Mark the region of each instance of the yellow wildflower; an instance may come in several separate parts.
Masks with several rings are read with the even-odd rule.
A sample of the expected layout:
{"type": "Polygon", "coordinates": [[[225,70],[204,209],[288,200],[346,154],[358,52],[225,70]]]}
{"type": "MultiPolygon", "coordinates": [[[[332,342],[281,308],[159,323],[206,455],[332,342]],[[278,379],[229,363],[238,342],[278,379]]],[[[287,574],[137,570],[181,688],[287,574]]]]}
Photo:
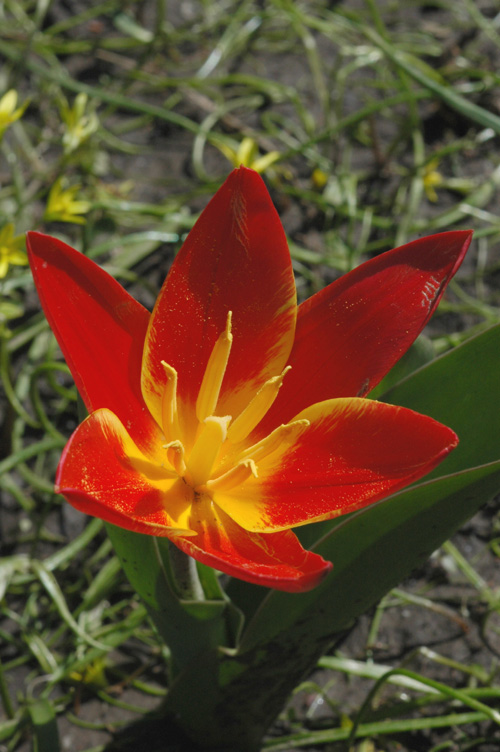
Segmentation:
{"type": "Polygon", "coordinates": [[[88,98],[85,93],[78,93],[71,108],[66,98],[62,100],[59,108],[61,117],[65,126],[65,130],[62,139],[65,154],[68,154],[75,150],[97,130],[99,123],[98,117],[95,112],[86,113],[88,98]]]}
{"type": "Polygon", "coordinates": [[[225,142],[220,142],[215,144],[218,149],[222,152],[235,168],[242,166],[252,169],[259,173],[263,173],[265,171],[280,158],[281,154],[277,151],[271,151],[264,155],[260,156],[258,146],[255,140],[249,137],[244,137],[240,144],[236,144],[234,148],[225,142]]]}
{"type": "Polygon", "coordinates": [[[8,223],[0,229],[0,280],[5,277],[11,264],[24,266],[28,263],[26,254],[24,250],[25,246],[25,240],[24,235],[14,236],[14,224],[8,223]]]}
{"type": "Polygon", "coordinates": [[[20,118],[23,114],[29,102],[28,100],[20,107],[16,109],[18,97],[17,90],[11,89],[4,94],[0,99],[0,139],[1,139],[7,127],[20,118]]]}
{"type": "Polygon", "coordinates": [[[101,688],[108,686],[108,681],[105,673],[106,663],[104,658],[100,657],[95,659],[92,663],[88,664],[81,672],[77,671],[71,671],[68,677],[72,680],[96,687],[101,688]]]}
{"type": "Polygon", "coordinates": [[[324,171],[319,168],[315,168],[311,176],[312,183],[315,188],[321,190],[327,185],[328,181],[328,175],[324,171]]]}
{"type": "Polygon", "coordinates": [[[429,201],[435,202],[439,199],[435,188],[443,185],[444,179],[441,173],[436,169],[439,163],[439,159],[431,159],[424,167],[422,179],[423,181],[424,190],[429,201]]]}
{"type": "Polygon", "coordinates": [[[44,221],[49,222],[56,221],[80,224],[84,224],[87,220],[83,217],[78,215],[86,214],[91,209],[91,203],[84,200],[77,200],[76,197],[80,189],[80,185],[75,185],[65,189],[64,185],[63,178],[58,178],[52,187],[49,194],[45,211],[43,217],[44,221]]]}

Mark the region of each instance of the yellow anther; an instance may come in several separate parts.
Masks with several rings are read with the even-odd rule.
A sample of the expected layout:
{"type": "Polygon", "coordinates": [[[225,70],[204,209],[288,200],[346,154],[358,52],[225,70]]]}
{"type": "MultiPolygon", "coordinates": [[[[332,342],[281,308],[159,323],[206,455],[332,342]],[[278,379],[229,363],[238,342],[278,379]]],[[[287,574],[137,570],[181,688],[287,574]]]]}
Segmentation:
{"type": "Polygon", "coordinates": [[[251,476],[258,477],[257,467],[254,460],[250,459],[239,463],[222,475],[214,479],[207,481],[206,487],[209,492],[226,491],[246,481],[251,476]]]}
{"type": "Polygon", "coordinates": [[[278,426],[273,432],[257,443],[245,450],[239,457],[243,460],[250,458],[257,464],[265,457],[282,446],[283,444],[290,445],[296,442],[302,432],[310,425],[310,421],[306,419],[302,419],[278,426]]]}
{"type": "Polygon", "coordinates": [[[208,417],[215,413],[217,403],[231,348],[232,341],[231,324],[232,313],[230,310],[227,315],[226,328],[219,336],[214,346],[208,361],[202,381],[197,400],[196,407],[196,416],[201,423],[208,417]]]}
{"type": "Polygon", "coordinates": [[[180,436],[177,403],[177,371],[164,361],[161,361],[163,367],[167,378],[162,397],[162,424],[164,435],[168,442],[176,441],[180,436]]]}
{"type": "Polygon", "coordinates": [[[206,483],[210,477],[212,469],[227,435],[227,427],[231,419],[231,416],[219,417],[210,416],[205,419],[201,432],[195,442],[190,454],[187,464],[186,472],[184,478],[188,484],[195,488],[206,483]]]}
{"type": "Polygon", "coordinates": [[[280,375],[271,378],[263,384],[253,398],[231,425],[228,431],[228,440],[236,444],[246,438],[249,434],[258,424],[265,415],[273,403],[283,382],[284,377],[291,367],[287,366],[280,375]]]}
{"type": "Polygon", "coordinates": [[[179,440],[174,440],[165,445],[167,460],[171,466],[179,476],[184,476],[186,469],[184,445],[179,440]]]}

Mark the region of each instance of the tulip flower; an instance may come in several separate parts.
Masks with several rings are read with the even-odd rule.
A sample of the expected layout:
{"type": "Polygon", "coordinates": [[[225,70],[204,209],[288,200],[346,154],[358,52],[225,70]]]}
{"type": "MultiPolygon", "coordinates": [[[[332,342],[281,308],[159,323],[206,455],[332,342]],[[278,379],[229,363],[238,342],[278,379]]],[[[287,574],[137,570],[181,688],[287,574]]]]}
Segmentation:
{"type": "Polygon", "coordinates": [[[303,549],[291,528],[353,512],[394,492],[429,472],[458,444],[453,430],[410,410],[372,400],[365,397],[409,347],[429,319],[470,244],[470,231],[448,232],[419,240],[381,255],[351,271],[297,307],[293,272],[284,232],[263,181],[255,171],[240,167],[229,176],[197,221],[175,259],[151,314],[94,262],[58,240],[35,232],[28,235],[29,258],[42,305],[90,414],[71,436],[57,470],[56,488],[75,508],[132,531],[169,538],[181,551],[221,571],[247,581],[291,592],[314,588],[330,570],[332,565],[314,553],[303,549]]]}

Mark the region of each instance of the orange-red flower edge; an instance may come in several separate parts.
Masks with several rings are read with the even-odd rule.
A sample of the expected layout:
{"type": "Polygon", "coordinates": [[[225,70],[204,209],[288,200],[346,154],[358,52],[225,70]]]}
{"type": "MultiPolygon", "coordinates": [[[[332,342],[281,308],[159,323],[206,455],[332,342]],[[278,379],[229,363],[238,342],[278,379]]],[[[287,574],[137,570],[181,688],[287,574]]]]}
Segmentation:
{"type": "Polygon", "coordinates": [[[74,432],[61,457],[55,487],[76,508],[132,531],[170,538],[182,551],[222,571],[248,581],[291,592],[314,588],[333,566],[317,554],[303,549],[290,527],[349,513],[391,494],[433,469],[458,442],[455,432],[426,416],[365,398],[412,343],[427,322],[467,250],[472,232],[449,232],[418,240],[381,255],[352,271],[297,307],[291,262],[283,229],[261,177],[242,167],[232,173],[202,213],[172,265],[151,315],[96,263],[53,237],[28,233],[29,257],[40,299],[90,415],[74,432]]]}

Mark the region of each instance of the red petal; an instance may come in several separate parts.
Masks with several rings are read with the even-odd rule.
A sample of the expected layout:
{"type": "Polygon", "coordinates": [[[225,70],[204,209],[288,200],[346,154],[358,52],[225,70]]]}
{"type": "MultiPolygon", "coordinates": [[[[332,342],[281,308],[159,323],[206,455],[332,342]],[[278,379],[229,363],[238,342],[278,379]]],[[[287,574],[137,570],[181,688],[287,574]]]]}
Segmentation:
{"type": "Polygon", "coordinates": [[[233,344],[217,414],[238,414],[262,382],[282,370],[292,346],[296,312],[294,280],[285,236],[278,216],[263,182],[258,174],[242,167],[232,173],[210,202],[191,231],[173,265],[158,298],[147,335],[143,367],[143,394],[153,414],[160,421],[160,404],[165,375],[161,360],[178,370],[180,399],[184,404],[194,405],[206,364],[216,339],[225,330],[228,311],[233,311],[233,344]]]}
{"type": "Polygon", "coordinates": [[[81,395],[89,412],[105,406],[120,417],[123,423],[130,426],[135,438],[142,443],[152,441],[151,432],[154,428],[140,390],[140,371],[143,345],[150,314],[136,301],[107,273],[87,257],[59,240],[39,233],[32,232],[27,235],[28,254],[35,282],[44,312],[55,335],[81,395]]]}
{"type": "Polygon", "coordinates": [[[360,398],[346,398],[316,404],[300,413],[296,418],[310,420],[310,425],[300,435],[295,444],[283,450],[278,449],[258,463],[258,478],[252,477],[236,488],[224,493],[217,492],[213,498],[238,524],[253,532],[275,531],[352,512],[389,495],[428,473],[457,445],[458,439],[452,430],[428,417],[404,408],[360,398]]]}
{"type": "Polygon", "coordinates": [[[363,396],[373,389],[411,345],[431,317],[448,283],[460,265],[471,241],[472,231],[455,231],[423,238],[383,254],[359,266],[304,302],[299,307],[295,342],[289,361],[292,366],[278,397],[259,429],[261,434],[284,422],[309,405],[328,399],[347,396],[363,396]]]}
{"type": "Polygon", "coordinates": [[[158,444],[159,456],[146,456],[138,449],[117,417],[108,410],[102,409],[93,413],[76,429],[66,446],[59,464],[56,480],[56,491],[64,495],[71,504],[81,511],[130,530],[164,537],[176,531],[185,533],[186,529],[176,524],[173,515],[181,516],[192,503],[191,494],[183,495],[182,491],[188,488],[184,482],[180,484],[181,493],[176,487],[174,495],[169,492],[180,483],[166,476],[161,467],[161,448],[158,444]],[[166,510],[166,498],[170,502],[169,514],[166,510]]]}
{"type": "Polygon", "coordinates": [[[317,554],[303,549],[296,536],[291,531],[263,534],[248,533],[231,520],[222,510],[213,509],[217,517],[217,524],[200,523],[197,537],[182,538],[172,538],[173,542],[183,551],[199,561],[225,573],[248,582],[288,592],[304,592],[317,586],[332,569],[332,565],[317,554]]]}
{"type": "Polygon", "coordinates": [[[184,482],[165,478],[159,463],[160,458],[142,455],[116,417],[106,409],[91,414],[76,430],[65,448],[57,474],[57,489],[77,509],[129,530],[141,533],[170,538],[179,548],[195,558],[226,573],[247,581],[291,592],[305,591],[317,585],[330,570],[332,565],[319,556],[302,548],[295,535],[289,531],[262,535],[248,533],[237,525],[207,497],[197,498],[193,505],[193,493],[184,482]]]}

